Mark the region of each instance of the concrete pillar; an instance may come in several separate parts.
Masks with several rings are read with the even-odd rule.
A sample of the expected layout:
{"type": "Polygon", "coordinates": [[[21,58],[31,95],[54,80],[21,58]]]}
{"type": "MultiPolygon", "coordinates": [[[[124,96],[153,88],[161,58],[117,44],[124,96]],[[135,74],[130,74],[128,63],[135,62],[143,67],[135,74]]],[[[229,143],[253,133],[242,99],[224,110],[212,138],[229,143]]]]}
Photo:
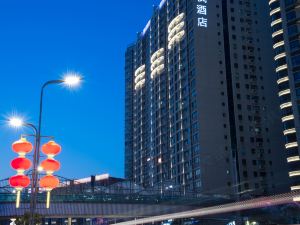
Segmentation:
{"type": "Polygon", "coordinates": [[[68,219],[68,225],[72,225],[72,218],[70,216],[68,219]]]}

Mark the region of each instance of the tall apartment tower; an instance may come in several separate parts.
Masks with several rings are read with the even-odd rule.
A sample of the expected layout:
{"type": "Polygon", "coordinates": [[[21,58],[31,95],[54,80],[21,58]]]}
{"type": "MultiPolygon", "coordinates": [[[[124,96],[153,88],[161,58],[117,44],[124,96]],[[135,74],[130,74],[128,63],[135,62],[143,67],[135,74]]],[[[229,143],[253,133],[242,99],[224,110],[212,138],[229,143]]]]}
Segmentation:
{"type": "Polygon", "coordinates": [[[126,58],[126,110],[126,140],[126,164],[127,177],[145,187],[156,187],[164,191],[168,189],[180,190],[185,193],[192,191],[202,193],[261,195],[284,189],[288,177],[287,164],[285,163],[284,142],[281,130],[279,100],[276,94],[276,81],[272,57],[272,48],[267,1],[257,0],[164,0],[154,10],[152,17],[143,31],[138,35],[136,43],[127,49],[126,58]]]}
{"type": "Polygon", "coordinates": [[[300,20],[300,2],[295,0],[284,1],[278,0],[269,0],[270,12],[273,43],[273,48],[275,53],[274,57],[276,68],[275,68],[277,75],[277,83],[279,88],[278,93],[280,101],[280,106],[282,117],[283,129],[283,133],[285,141],[285,150],[287,154],[287,162],[289,169],[289,174],[291,185],[291,190],[300,190],[300,158],[299,154],[300,128],[299,112],[300,106],[300,38],[299,40],[300,28],[299,22],[300,20]]]}

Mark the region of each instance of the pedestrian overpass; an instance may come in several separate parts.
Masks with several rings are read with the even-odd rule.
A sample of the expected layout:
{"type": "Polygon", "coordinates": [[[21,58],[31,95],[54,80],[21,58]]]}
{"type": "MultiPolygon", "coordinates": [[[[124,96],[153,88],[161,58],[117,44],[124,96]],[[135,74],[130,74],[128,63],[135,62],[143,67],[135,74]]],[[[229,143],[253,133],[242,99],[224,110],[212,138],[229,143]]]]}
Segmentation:
{"type": "MultiPolygon", "coordinates": [[[[82,183],[60,177],[61,183],[60,187],[52,191],[50,208],[46,210],[46,193],[41,190],[38,195],[36,212],[44,218],[43,225],[50,224],[54,221],[56,225],[73,225],[77,224],[88,225],[93,225],[92,219],[99,218],[104,218],[109,219],[113,223],[118,222],[122,225],[144,224],[168,220],[169,219],[198,218],[208,217],[218,215],[230,215],[229,218],[236,212],[242,212],[254,209],[262,209],[262,213],[266,209],[274,210],[273,206],[280,206],[277,210],[284,212],[288,206],[296,210],[296,214],[299,214],[299,204],[293,200],[300,198],[300,191],[279,195],[257,198],[253,197],[238,200],[232,196],[220,195],[207,195],[190,192],[183,193],[170,188],[162,193],[161,190],[143,188],[131,182],[120,179],[114,180],[110,182],[103,181],[82,183]],[[81,221],[86,221],[81,223],[73,223],[72,220],[81,221]]],[[[22,192],[20,209],[16,209],[15,205],[16,195],[13,189],[8,186],[8,179],[0,180],[0,220],[9,221],[10,218],[15,218],[29,212],[30,204],[30,189],[27,189],[22,192]]]]}
{"type": "MultiPolygon", "coordinates": [[[[61,183],[60,187],[52,191],[51,198],[51,205],[49,209],[45,208],[46,197],[46,193],[41,191],[38,195],[37,206],[36,212],[46,218],[120,218],[124,219],[137,218],[143,218],[158,215],[176,213],[196,209],[200,207],[205,207],[231,201],[230,196],[212,195],[200,195],[192,192],[184,193],[172,190],[165,191],[162,195],[160,190],[145,189],[131,182],[122,180],[108,183],[103,182],[87,183],[76,183],[75,181],[60,177],[61,183]]],[[[16,209],[15,204],[16,196],[13,189],[8,186],[8,179],[0,180],[0,218],[13,218],[24,214],[29,211],[30,201],[30,188],[22,191],[20,208],[16,209]]]]}

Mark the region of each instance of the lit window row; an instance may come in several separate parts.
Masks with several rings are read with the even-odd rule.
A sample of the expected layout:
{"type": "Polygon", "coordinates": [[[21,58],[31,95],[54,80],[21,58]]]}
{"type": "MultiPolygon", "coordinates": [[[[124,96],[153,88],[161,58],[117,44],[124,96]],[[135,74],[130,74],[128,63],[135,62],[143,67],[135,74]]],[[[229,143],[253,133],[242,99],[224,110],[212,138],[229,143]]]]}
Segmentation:
{"type": "Polygon", "coordinates": [[[297,142],[293,142],[291,143],[287,143],[285,146],[286,149],[293,148],[294,147],[298,147],[298,143],[297,142]]]}
{"type": "Polygon", "coordinates": [[[178,33],[183,30],[185,23],[183,20],[182,22],[181,22],[172,29],[168,36],[168,41],[170,42],[174,36],[178,33]]]}
{"type": "Polygon", "coordinates": [[[137,76],[135,78],[135,83],[137,83],[145,77],[145,72],[141,73],[137,76]]]}
{"type": "Polygon", "coordinates": [[[271,22],[271,27],[276,26],[274,25],[278,24],[282,22],[282,19],[280,18],[271,22]]]}
{"type": "Polygon", "coordinates": [[[287,160],[290,164],[292,162],[300,161],[300,156],[293,156],[295,157],[291,157],[287,158],[287,160]]]}
{"type": "Polygon", "coordinates": [[[286,135],[296,133],[296,129],[294,128],[290,129],[288,129],[283,131],[284,135],[286,135]]]}
{"type": "Polygon", "coordinates": [[[140,66],[137,70],[136,68],[135,75],[135,90],[139,89],[144,86],[145,82],[145,65],[140,66]]]}
{"type": "Polygon", "coordinates": [[[135,73],[135,77],[136,77],[141,73],[145,71],[145,65],[144,65],[140,66],[140,67],[136,69],[135,73]]]}
{"type": "MultiPolygon", "coordinates": [[[[271,26],[274,31],[272,34],[272,38],[277,38],[273,40],[278,42],[273,45],[273,49],[276,49],[280,47],[280,50],[277,50],[277,52],[281,52],[274,57],[274,61],[282,60],[286,57],[286,53],[281,51],[285,43],[281,37],[284,32],[280,26],[274,27],[278,24],[283,23],[282,18],[277,17],[281,17],[281,10],[280,6],[270,11],[270,16],[274,18],[278,18],[271,22],[271,26]]],[[[289,142],[287,137],[285,147],[287,150],[298,147],[298,142],[289,142]]],[[[278,93],[279,97],[291,94],[291,90],[288,88],[284,89],[280,88],[282,90],[278,93]]],[[[285,136],[296,133],[296,128],[289,128],[282,131],[285,136]]],[[[288,65],[284,64],[276,67],[276,72],[278,73],[288,69],[288,65]]],[[[288,82],[289,80],[288,76],[282,77],[282,73],[280,76],[281,78],[277,80],[278,86],[285,82],[288,82]]],[[[288,157],[287,160],[288,163],[296,162],[300,161],[300,156],[296,156],[288,157]]],[[[292,102],[285,102],[280,105],[281,111],[287,108],[292,107],[292,102]]],[[[282,117],[282,122],[284,123],[289,121],[294,120],[294,115],[290,115],[282,117]]],[[[289,172],[289,177],[300,176],[300,171],[295,171],[289,172]]],[[[269,0],[269,4],[271,8],[276,7],[273,3],[279,3],[279,0],[269,0]]],[[[296,190],[300,190],[300,186],[292,186],[291,189],[292,191],[296,190]]],[[[300,201],[300,195],[292,199],[296,202],[300,201]]],[[[289,86],[287,83],[283,86],[289,86]]]]}
{"type": "Polygon", "coordinates": [[[269,2],[269,6],[270,5],[275,2],[279,0],[270,0],[269,2]]]}
{"type": "Polygon", "coordinates": [[[162,64],[156,67],[155,68],[151,73],[151,78],[153,79],[158,75],[159,75],[163,72],[165,68],[164,64],[162,64]]]}
{"type": "Polygon", "coordinates": [[[284,57],[286,57],[286,53],[282,53],[277,55],[273,58],[276,60],[280,59],[284,57]]]}
{"type": "Polygon", "coordinates": [[[185,15],[186,14],[182,13],[181,14],[174,18],[170,23],[168,27],[168,48],[171,49],[174,45],[182,40],[183,40],[185,33],[185,29],[184,31],[185,25],[185,20],[184,22],[185,15]]]}
{"type": "Polygon", "coordinates": [[[279,47],[284,45],[284,41],[279,41],[281,42],[278,42],[273,45],[273,49],[275,49],[279,47]]]}
{"type": "Polygon", "coordinates": [[[160,57],[154,61],[151,65],[151,71],[152,71],[158,66],[164,63],[164,62],[165,57],[164,56],[162,56],[160,57]]]}
{"type": "Polygon", "coordinates": [[[280,84],[284,82],[290,81],[289,80],[289,79],[286,75],[286,77],[281,78],[277,80],[277,83],[280,84]]]}
{"type": "Polygon", "coordinates": [[[287,64],[280,66],[276,68],[276,72],[279,72],[288,68],[287,65],[287,64]]]}
{"type": "Polygon", "coordinates": [[[280,7],[279,7],[275,9],[274,9],[270,12],[270,16],[274,15],[276,13],[281,11],[280,7]]]}
{"type": "Polygon", "coordinates": [[[291,171],[293,172],[289,172],[289,176],[291,177],[300,176],[300,171],[291,171]]]}
{"type": "Polygon", "coordinates": [[[284,103],[280,105],[281,110],[282,109],[290,107],[292,107],[292,103],[290,102],[286,102],[288,103],[284,103]]]}
{"type": "Polygon", "coordinates": [[[286,95],[291,93],[290,89],[285,89],[287,90],[280,91],[278,95],[281,96],[286,95]]]}
{"type": "Polygon", "coordinates": [[[277,31],[273,33],[272,32],[272,36],[273,38],[281,34],[283,34],[283,29],[277,31]]]}
{"type": "Polygon", "coordinates": [[[286,116],[282,118],[282,122],[287,122],[285,121],[293,120],[294,119],[294,115],[289,115],[287,116],[286,116]]]}
{"type": "Polygon", "coordinates": [[[152,79],[159,75],[163,72],[165,68],[164,63],[165,65],[164,48],[161,48],[152,55],[151,60],[151,77],[152,79]]]}
{"type": "Polygon", "coordinates": [[[291,191],[300,190],[300,186],[292,186],[291,189],[291,191]]]}
{"type": "Polygon", "coordinates": [[[175,44],[181,41],[181,39],[182,41],[185,34],[185,32],[183,29],[182,31],[178,33],[171,39],[169,43],[168,48],[171,49],[174,45],[175,44]]]}
{"type": "Polygon", "coordinates": [[[184,20],[184,18],[185,14],[183,13],[180,14],[171,21],[168,27],[168,32],[171,33],[172,29],[175,27],[177,27],[175,26],[184,20]]]}
{"type": "Polygon", "coordinates": [[[156,52],[152,54],[151,58],[151,62],[152,64],[155,60],[164,55],[164,48],[162,48],[156,51],[156,52]]]}
{"type": "Polygon", "coordinates": [[[140,81],[135,85],[135,90],[137,90],[143,87],[145,83],[145,79],[144,79],[140,81]]]}

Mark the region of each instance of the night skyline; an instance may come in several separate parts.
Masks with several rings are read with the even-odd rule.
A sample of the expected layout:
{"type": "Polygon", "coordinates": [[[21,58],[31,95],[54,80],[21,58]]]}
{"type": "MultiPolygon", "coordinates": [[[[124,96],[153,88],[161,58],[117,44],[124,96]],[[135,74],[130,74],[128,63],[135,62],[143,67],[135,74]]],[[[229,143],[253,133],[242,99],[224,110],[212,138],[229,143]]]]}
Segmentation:
{"type": "Polygon", "coordinates": [[[7,126],[4,119],[14,113],[23,116],[30,122],[37,123],[38,104],[40,88],[45,81],[60,78],[65,71],[75,71],[81,73],[84,77],[84,82],[79,89],[72,91],[54,86],[50,87],[46,90],[44,107],[43,134],[56,136],[56,141],[64,147],[58,158],[62,163],[62,168],[58,174],[71,178],[85,177],[94,174],[109,173],[115,176],[123,177],[124,173],[123,163],[124,151],[124,80],[123,73],[125,48],[136,38],[135,33],[143,29],[152,12],[152,6],[160,1],[149,1],[145,4],[139,1],[124,2],[118,1],[113,3],[92,1],[82,3],[78,1],[53,1],[49,3],[41,3],[34,1],[24,3],[10,2],[0,2],[0,24],[1,28],[0,45],[0,93],[2,97],[0,106],[1,116],[1,127],[0,146],[1,152],[0,163],[1,173],[0,178],[5,178],[15,174],[9,165],[15,155],[11,150],[11,143],[18,139],[22,133],[29,133],[31,130],[24,129],[17,131],[7,126]],[[78,163],[82,166],[78,170],[78,163]],[[127,25],[122,26],[121,22],[127,25]]]}
{"type": "Polygon", "coordinates": [[[92,0],[0,1],[0,119],[0,225],[135,225],[139,224],[170,225],[241,225],[300,224],[300,12],[300,0],[148,0],[112,1],[92,0]]]}

